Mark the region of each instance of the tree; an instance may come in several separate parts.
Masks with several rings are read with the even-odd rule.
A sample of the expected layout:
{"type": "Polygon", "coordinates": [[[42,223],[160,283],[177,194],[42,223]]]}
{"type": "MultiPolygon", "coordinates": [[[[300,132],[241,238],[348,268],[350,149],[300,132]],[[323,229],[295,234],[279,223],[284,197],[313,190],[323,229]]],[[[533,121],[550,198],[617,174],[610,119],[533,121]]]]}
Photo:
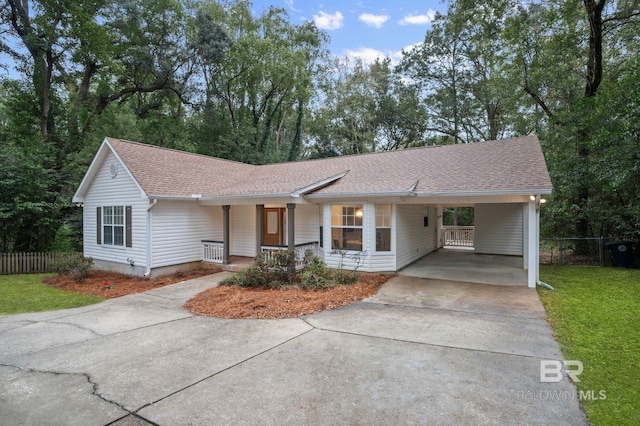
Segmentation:
{"type": "Polygon", "coordinates": [[[320,77],[314,110],[310,125],[310,143],[313,157],[355,154],[385,150],[390,150],[423,145],[424,137],[424,112],[414,90],[403,83],[400,77],[392,67],[390,59],[377,60],[370,64],[357,60],[335,58],[320,77]]]}
{"type": "MultiPolygon", "coordinates": [[[[169,99],[180,99],[191,74],[190,59],[184,35],[185,21],[182,5],[176,0],[130,2],[126,0],[55,0],[5,0],[1,5],[2,51],[11,55],[28,86],[24,84],[12,88],[9,105],[15,105],[19,96],[32,101],[28,104],[29,120],[19,108],[9,108],[20,119],[10,120],[3,129],[14,140],[3,154],[6,161],[14,161],[13,169],[2,176],[2,186],[24,183],[18,198],[4,199],[5,205],[14,210],[6,213],[14,226],[21,217],[36,221],[35,217],[20,210],[23,206],[33,207],[32,211],[48,218],[49,232],[38,232],[37,247],[49,247],[66,211],[72,211],[71,196],[78,183],[77,169],[86,169],[90,156],[81,154],[85,146],[93,147],[96,143],[87,143],[93,124],[111,105],[137,107],[136,112],[141,117],[152,111],[162,109],[169,99]],[[38,124],[36,129],[15,130],[35,118],[38,124]],[[11,176],[20,170],[32,179],[22,182],[11,176]],[[38,143],[31,138],[38,134],[38,143]]],[[[14,241],[27,241],[39,227],[34,228],[15,226],[14,241]]],[[[15,243],[13,247],[32,248],[32,243],[15,243]]]]}
{"type": "MultiPolygon", "coordinates": [[[[614,131],[608,136],[602,133],[602,126],[613,117],[620,119],[624,114],[606,117],[607,106],[615,102],[623,113],[630,107],[608,97],[608,88],[618,87],[618,80],[630,64],[637,60],[638,38],[627,31],[639,22],[640,6],[637,2],[586,1],[549,2],[529,7],[520,6],[517,15],[510,20],[508,37],[515,53],[514,62],[520,64],[523,90],[532,102],[546,115],[548,122],[548,135],[543,141],[556,189],[549,209],[557,223],[574,223],[575,234],[582,237],[607,234],[613,228],[602,225],[603,209],[611,208],[611,198],[601,191],[601,186],[597,184],[601,175],[597,165],[602,158],[608,158],[618,147],[627,141],[614,139],[614,131]],[[531,42],[533,30],[536,36],[531,42]]],[[[612,204],[619,208],[626,209],[619,201],[612,204]]]]}
{"type": "Polygon", "coordinates": [[[291,25],[285,10],[271,7],[258,17],[253,18],[249,2],[238,0],[223,7],[215,3],[205,3],[197,12],[195,23],[196,40],[200,43],[198,65],[206,85],[198,106],[202,112],[199,127],[204,125],[207,131],[199,133],[205,137],[199,152],[255,163],[260,163],[296,159],[300,144],[303,118],[313,89],[312,76],[319,60],[324,54],[325,36],[311,23],[291,25]],[[228,34],[229,39],[208,40],[209,34],[228,34]],[[223,51],[219,56],[220,46],[223,51]]]}
{"type": "Polygon", "coordinates": [[[446,15],[438,14],[427,32],[423,43],[404,53],[399,70],[420,94],[428,112],[427,130],[434,135],[444,137],[444,142],[459,143],[497,139],[512,133],[508,120],[508,107],[512,102],[513,92],[509,90],[502,71],[505,65],[506,55],[500,44],[500,36],[502,29],[502,20],[508,8],[508,1],[486,2],[457,1],[451,3],[446,15]]]}

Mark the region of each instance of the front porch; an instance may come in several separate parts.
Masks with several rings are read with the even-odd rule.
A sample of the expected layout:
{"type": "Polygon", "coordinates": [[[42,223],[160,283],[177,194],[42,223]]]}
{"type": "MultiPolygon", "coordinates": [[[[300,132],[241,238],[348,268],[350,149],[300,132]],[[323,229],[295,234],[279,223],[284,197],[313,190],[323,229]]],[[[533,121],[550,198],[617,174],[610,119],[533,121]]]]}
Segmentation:
{"type": "MultiPolygon", "coordinates": [[[[203,262],[220,264],[224,271],[237,272],[250,266],[254,259],[253,257],[243,256],[229,256],[226,262],[224,256],[225,250],[223,241],[216,241],[202,240],[203,252],[203,262]]],[[[302,269],[305,255],[310,250],[314,255],[318,256],[318,241],[313,241],[294,245],[294,249],[296,262],[296,270],[302,269]]],[[[266,253],[267,258],[274,252],[290,250],[288,246],[280,245],[260,245],[260,253],[266,253]]]]}

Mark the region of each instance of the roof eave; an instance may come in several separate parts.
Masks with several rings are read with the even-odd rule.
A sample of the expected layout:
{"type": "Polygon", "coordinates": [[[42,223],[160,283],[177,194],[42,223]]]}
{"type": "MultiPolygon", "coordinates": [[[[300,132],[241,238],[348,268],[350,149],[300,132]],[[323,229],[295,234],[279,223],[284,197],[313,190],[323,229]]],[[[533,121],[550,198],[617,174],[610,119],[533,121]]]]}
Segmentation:
{"type": "Polygon", "coordinates": [[[289,195],[295,198],[298,198],[305,195],[320,189],[340,179],[346,175],[349,171],[346,171],[322,180],[317,182],[294,191],[289,195]]]}
{"type": "Polygon", "coordinates": [[[210,196],[203,195],[199,196],[194,195],[188,196],[155,195],[152,194],[147,197],[152,199],[169,200],[181,201],[190,200],[215,201],[227,200],[250,199],[279,198],[288,198],[292,196],[291,193],[267,193],[263,194],[250,194],[232,195],[210,196]]]}
{"type": "Polygon", "coordinates": [[[454,197],[477,196],[494,196],[517,195],[548,195],[552,192],[551,188],[530,188],[528,189],[506,190],[487,190],[465,191],[443,191],[421,192],[416,192],[416,196],[421,198],[426,197],[454,197]]]}
{"type": "Polygon", "coordinates": [[[382,191],[380,192],[360,192],[338,193],[333,193],[311,194],[305,195],[305,198],[314,199],[344,198],[359,198],[382,197],[412,197],[416,195],[416,193],[409,191],[382,191]]]}

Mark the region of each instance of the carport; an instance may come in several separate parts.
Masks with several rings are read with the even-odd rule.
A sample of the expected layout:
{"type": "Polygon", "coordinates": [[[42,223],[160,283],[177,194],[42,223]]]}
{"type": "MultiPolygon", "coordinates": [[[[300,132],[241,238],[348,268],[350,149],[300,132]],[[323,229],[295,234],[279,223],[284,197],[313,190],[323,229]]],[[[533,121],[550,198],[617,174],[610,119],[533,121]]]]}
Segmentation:
{"type": "MultiPolygon", "coordinates": [[[[529,195],[523,194],[501,195],[496,193],[472,196],[429,196],[413,198],[413,203],[420,202],[434,210],[435,234],[432,250],[411,263],[407,262],[398,270],[401,275],[466,282],[472,282],[503,285],[535,287],[538,281],[539,271],[539,234],[540,206],[543,201],[540,195],[529,195]],[[458,247],[448,246],[443,224],[443,207],[474,207],[474,227],[464,227],[471,229],[471,237],[458,247]]],[[[398,239],[399,251],[412,249],[420,235],[416,232],[398,239]]]]}
{"type": "Polygon", "coordinates": [[[480,254],[466,249],[442,248],[437,251],[429,254],[399,271],[400,275],[443,280],[511,286],[527,286],[528,271],[523,268],[523,256],[510,255],[480,254]]]}

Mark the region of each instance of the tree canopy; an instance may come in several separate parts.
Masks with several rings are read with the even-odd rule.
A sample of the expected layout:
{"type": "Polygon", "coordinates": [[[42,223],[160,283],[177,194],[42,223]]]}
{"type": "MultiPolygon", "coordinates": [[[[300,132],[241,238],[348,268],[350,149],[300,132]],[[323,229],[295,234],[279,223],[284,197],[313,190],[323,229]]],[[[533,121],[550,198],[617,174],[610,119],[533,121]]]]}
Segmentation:
{"type": "Polygon", "coordinates": [[[0,79],[0,251],[48,250],[81,245],[79,209],[71,204],[71,196],[105,135],[257,164],[439,144],[468,143],[534,133],[540,136],[555,190],[542,212],[545,235],[639,237],[640,227],[640,61],[640,0],[545,0],[536,2],[451,0],[426,31],[424,40],[404,53],[398,64],[385,57],[371,63],[332,56],[327,49],[329,37],[312,23],[293,24],[284,9],[273,7],[256,12],[249,0],[139,0],[5,0],[0,3],[0,54],[17,69],[0,79]]]}

